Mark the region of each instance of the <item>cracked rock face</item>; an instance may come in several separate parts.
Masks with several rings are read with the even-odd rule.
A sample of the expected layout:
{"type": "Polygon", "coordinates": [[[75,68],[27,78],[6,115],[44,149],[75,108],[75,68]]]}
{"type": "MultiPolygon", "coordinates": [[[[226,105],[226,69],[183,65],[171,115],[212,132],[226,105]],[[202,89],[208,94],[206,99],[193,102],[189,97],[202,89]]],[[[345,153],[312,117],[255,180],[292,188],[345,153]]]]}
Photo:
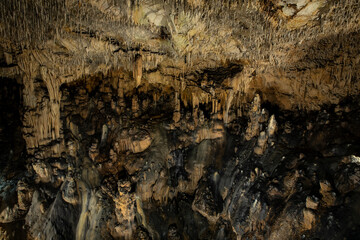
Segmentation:
{"type": "Polygon", "coordinates": [[[360,67],[360,7],[357,0],[338,1],[322,0],[259,0],[253,1],[219,0],[2,0],[0,7],[0,239],[275,239],[357,239],[360,232],[360,193],[360,83],[359,79],[360,67]]]}

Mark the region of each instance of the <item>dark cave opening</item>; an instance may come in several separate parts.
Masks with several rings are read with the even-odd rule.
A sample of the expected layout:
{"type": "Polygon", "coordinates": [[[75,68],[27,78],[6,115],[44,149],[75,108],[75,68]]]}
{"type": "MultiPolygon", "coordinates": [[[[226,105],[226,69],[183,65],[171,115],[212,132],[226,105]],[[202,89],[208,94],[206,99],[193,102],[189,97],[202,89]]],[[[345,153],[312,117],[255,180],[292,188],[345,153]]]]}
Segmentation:
{"type": "Polygon", "coordinates": [[[10,179],[25,170],[25,142],[22,136],[22,132],[21,127],[22,127],[21,116],[22,111],[21,107],[22,103],[22,88],[20,84],[18,84],[12,79],[1,78],[0,81],[0,144],[1,147],[0,152],[0,168],[6,178],[10,179]]]}

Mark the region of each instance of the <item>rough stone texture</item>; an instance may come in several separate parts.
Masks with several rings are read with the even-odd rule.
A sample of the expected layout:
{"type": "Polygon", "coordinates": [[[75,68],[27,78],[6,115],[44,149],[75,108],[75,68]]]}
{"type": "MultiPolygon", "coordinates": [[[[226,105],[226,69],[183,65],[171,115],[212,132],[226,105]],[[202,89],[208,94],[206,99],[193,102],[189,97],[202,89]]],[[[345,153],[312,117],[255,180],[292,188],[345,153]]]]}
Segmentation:
{"type": "Polygon", "coordinates": [[[0,5],[0,234],[6,239],[311,239],[356,239],[359,234],[360,128],[359,73],[360,7],[358,1],[298,0],[245,1],[191,0],[50,0],[2,0],[0,5]]]}
{"type": "Polygon", "coordinates": [[[78,204],[79,198],[78,200],[78,195],[76,187],[76,184],[73,178],[67,178],[63,184],[62,189],[62,197],[65,202],[75,205],[76,204],[78,204]]]}

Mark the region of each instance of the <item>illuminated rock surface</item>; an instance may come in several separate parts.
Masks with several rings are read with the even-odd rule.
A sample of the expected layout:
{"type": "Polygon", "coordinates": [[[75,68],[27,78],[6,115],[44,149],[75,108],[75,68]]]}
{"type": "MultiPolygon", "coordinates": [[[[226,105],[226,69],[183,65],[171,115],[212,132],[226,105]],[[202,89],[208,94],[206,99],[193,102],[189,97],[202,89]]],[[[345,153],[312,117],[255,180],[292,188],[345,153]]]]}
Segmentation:
{"type": "Polygon", "coordinates": [[[360,233],[360,95],[360,6],[357,0],[336,1],[320,0],[108,0],[1,0],[0,8],[0,239],[297,239],[357,239],[360,233]]]}

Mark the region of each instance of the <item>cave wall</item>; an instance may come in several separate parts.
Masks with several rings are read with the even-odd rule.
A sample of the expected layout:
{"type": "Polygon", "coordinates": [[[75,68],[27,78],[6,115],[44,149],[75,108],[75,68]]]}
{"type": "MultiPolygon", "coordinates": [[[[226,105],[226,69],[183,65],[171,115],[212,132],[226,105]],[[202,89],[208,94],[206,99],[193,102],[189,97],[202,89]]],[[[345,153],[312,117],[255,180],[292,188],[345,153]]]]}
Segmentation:
{"type": "MultiPolygon", "coordinates": [[[[208,1],[198,0],[161,1],[157,0],[58,0],[4,1],[0,2],[0,55],[1,107],[4,117],[1,122],[2,159],[1,224],[7,224],[19,220],[25,225],[28,239],[250,239],[299,239],[303,237],[321,237],[327,231],[328,239],[351,238],[358,230],[358,200],[359,112],[359,3],[355,0],[208,1]]],[[[1,233],[10,239],[15,230],[0,224],[1,233]]]]}

